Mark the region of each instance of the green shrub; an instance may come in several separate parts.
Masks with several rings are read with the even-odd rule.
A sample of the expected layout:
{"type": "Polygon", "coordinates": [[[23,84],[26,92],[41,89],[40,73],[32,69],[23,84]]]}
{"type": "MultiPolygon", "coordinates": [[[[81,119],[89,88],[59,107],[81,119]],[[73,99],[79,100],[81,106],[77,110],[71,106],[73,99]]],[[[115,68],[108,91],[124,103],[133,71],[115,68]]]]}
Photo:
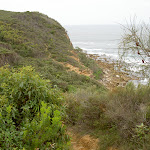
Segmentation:
{"type": "Polygon", "coordinates": [[[147,126],[142,123],[141,124],[136,126],[134,129],[134,133],[135,133],[132,137],[133,142],[136,143],[138,143],[136,144],[140,147],[145,147],[145,143],[149,143],[150,138],[149,133],[150,135],[150,127],[147,126]]]}
{"type": "Polygon", "coordinates": [[[79,89],[74,93],[69,93],[65,95],[67,108],[66,110],[67,114],[67,121],[73,124],[73,125],[78,124],[82,124],[83,126],[85,125],[92,128],[100,125],[101,120],[102,120],[105,109],[105,102],[104,102],[101,94],[105,91],[100,90],[99,92],[96,87],[97,86],[91,86],[91,87],[84,89],[79,89]]]}
{"type": "Polygon", "coordinates": [[[7,68],[0,68],[0,93],[1,95],[5,95],[8,99],[8,103],[10,104],[13,103],[13,105],[18,109],[14,112],[15,114],[15,119],[16,124],[20,124],[21,120],[22,122],[22,116],[23,118],[27,115],[31,117],[31,120],[33,116],[34,118],[34,113],[35,113],[39,110],[40,106],[40,101],[43,100],[48,103],[55,104],[57,104],[58,106],[59,102],[58,99],[56,95],[54,95],[55,90],[49,90],[50,86],[48,87],[47,81],[44,80],[40,78],[40,76],[35,72],[34,72],[32,67],[24,67],[19,70],[16,72],[13,68],[12,71],[6,67],[7,68]]]}
{"type": "Polygon", "coordinates": [[[103,74],[102,69],[98,69],[93,73],[95,77],[96,80],[97,78],[97,80],[101,78],[102,74],[103,74]]]}
{"type": "Polygon", "coordinates": [[[143,86],[139,85],[137,88],[130,82],[125,88],[119,87],[112,91],[106,92],[99,92],[93,87],[88,88],[83,90],[83,89],[77,91],[73,93],[69,93],[65,95],[67,108],[67,116],[66,120],[70,123],[77,126],[83,127],[82,130],[87,130],[84,132],[88,133],[90,128],[94,134],[94,135],[100,138],[100,143],[101,149],[107,149],[111,147],[118,147],[123,150],[129,150],[138,149],[145,150],[149,149],[150,145],[149,140],[150,142],[150,108],[150,85],[143,86]]]}
{"type": "Polygon", "coordinates": [[[139,148],[143,149],[147,149],[150,145],[149,143],[150,139],[150,128],[149,130],[150,125],[149,112],[150,91],[150,87],[149,85],[143,86],[139,85],[136,89],[135,86],[131,83],[130,83],[124,88],[118,88],[115,90],[109,93],[107,97],[107,110],[105,115],[109,118],[113,125],[114,123],[117,128],[118,132],[123,141],[125,141],[128,145],[132,145],[132,147],[129,146],[128,149],[132,149],[134,146],[134,149],[139,149],[139,148]]]}
{"type": "MultiPolygon", "coordinates": [[[[112,126],[110,129],[110,127],[105,129],[98,128],[95,132],[95,135],[98,136],[99,139],[101,139],[99,145],[100,143],[100,149],[102,150],[106,150],[110,148],[111,146],[112,150],[114,147],[114,149],[118,149],[117,146],[118,147],[122,144],[123,146],[123,142],[119,134],[116,126],[112,126]]],[[[120,150],[121,150],[123,149],[119,149],[120,150]]]]}
{"type": "Polygon", "coordinates": [[[74,50],[78,53],[78,55],[80,60],[84,65],[92,70],[94,75],[95,79],[97,79],[97,80],[102,78],[103,74],[103,72],[101,68],[100,68],[96,62],[96,61],[91,58],[87,56],[87,54],[82,51],[83,50],[78,48],[74,50]]]}
{"type": "Polygon", "coordinates": [[[1,148],[11,150],[11,149],[16,147],[21,148],[23,148],[23,132],[19,130],[17,130],[14,122],[12,116],[13,116],[12,111],[13,113],[14,107],[11,105],[13,104],[9,105],[8,104],[8,99],[3,95],[4,96],[0,96],[0,126],[1,124],[0,129],[0,146],[1,148]]]}
{"type": "Polygon", "coordinates": [[[0,46],[0,54],[8,54],[13,52],[5,48],[1,48],[0,46]]]}
{"type": "Polygon", "coordinates": [[[9,149],[18,148],[22,148],[33,149],[44,146],[45,144],[45,148],[49,148],[50,144],[55,144],[56,149],[63,149],[64,146],[67,150],[67,144],[69,140],[65,132],[65,128],[62,124],[61,120],[61,116],[63,112],[63,99],[60,93],[57,89],[52,89],[50,85],[48,80],[44,80],[35,72],[33,68],[29,66],[21,68],[17,70],[11,69],[7,66],[4,67],[0,68],[0,122],[2,125],[0,128],[0,147],[9,149]]]}
{"type": "Polygon", "coordinates": [[[0,40],[6,42],[14,44],[18,44],[23,42],[24,38],[20,35],[24,32],[22,32],[16,29],[14,29],[10,26],[11,25],[4,22],[0,22],[0,40]]]}
{"type": "Polygon", "coordinates": [[[74,88],[83,88],[93,86],[95,85],[96,86],[99,88],[104,89],[104,86],[94,79],[91,78],[83,75],[80,75],[73,71],[68,71],[66,67],[65,67],[61,64],[56,61],[52,60],[54,59],[43,60],[39,59],[31,58],[27,60],[28,61],[24,63],[27,64],[33,65],[37,72],[40,72],[45,79],[50,79],[52,87],[56,86],[56,85],[60,88],[65,92],[70,90],[70,86],[74,86],[74,88]]]}
{"type": "Polygon", "coordinates": [[[65,136],[65,128],[66,127],[62,126],[61,120],[61,116],[59,111],[58,110],[52,111],[53,110],[52,106],[48,106],[47,103],[41,102],[42,105],[40,111],[31,122],[31,123],[27,120],[26,124],[23,126],[27,129],[25,130],[24,131],[24,142],[28,144],[27,145],[26,149],[32,149],[37,148],[44,149],[48,148],[49,149],[58,149],[67,150],[68,148],[68,144],[69,138],[66,134],[65,136]],[[66,143],[67,143],[67,144],[63,144],[66,143]]]}

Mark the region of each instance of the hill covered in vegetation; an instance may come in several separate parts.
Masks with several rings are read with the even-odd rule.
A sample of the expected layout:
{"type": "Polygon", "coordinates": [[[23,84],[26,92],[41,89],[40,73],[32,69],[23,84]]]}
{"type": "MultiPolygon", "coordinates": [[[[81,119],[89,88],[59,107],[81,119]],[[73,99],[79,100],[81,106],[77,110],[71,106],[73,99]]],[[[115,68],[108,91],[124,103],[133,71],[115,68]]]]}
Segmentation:
{"type": "Polygon", "coordinates": [[[69,90],[70,87],[74,86],[78,86],[86,84],[101,86],[100,84],[93,79],[89,78],[89,76],[92,76],[99,80],[102,75],[102,71],[95,62],[91,59],[87,58],[85,54],[80,51],[82,50],[74,50],[69,38],[64,28],[56,21],[52,19],[45,15],[41,14],[37,12],[28,12],[20,13],[14,12],[0,11],[0,67],[7,63],[12,66],[17,67],[27,65],[32,65],[37,71],[41,73],[44,78],[51,79],[52,85],[56,85],[64,90],[64,91],[69,90]]]}
{"type": "Polygon", "coordinates": [[[109,92],[102,84],[103,72],[98,63],[89,57],[80,49],[74,49],[65,29],[56,21],[43,14],[36,12],[26,12],[22,13],[5,11],[1,10],[0,13],[0,97],[0,149],[48,149],[65,150],[70,149],[70,139],[66,132],[66,126],[70,126],[71,129],[75,128],[75,133],[88,134],[100,139],[100,148],[104,150],[108,149],[129,150],[138,149],[147,150],[150,146],[150,102],[150,86],[139,86],[136,88],[133,84],[129,84],[125,87],[118,87],[109,92]]]}
{"type": "Polygon", "coordinates": [[[1,10],[0,13],[0,67],[1,65],[0,74],[0,121],[1,125],[0,132],[0,147],[3,149],[33,149],[37,148],[44,149],[46,148],[51,149],[69,149],[69,139],[64,126],[61,121],[65,119],[66,113],[64,97],[62,96],[62,92],[70,91],[74,91],[78,88],[84,88],[88,86],[96,86],[96,88],[104,89],[104,87],[96,80],[102,78],[102,71],[95,62],[95,61],[89,58],[79,49],[74,49],[64,28],[56,21],[43,14],[36,12],[26,12],[22,13],[5,11],[1,10]]]}

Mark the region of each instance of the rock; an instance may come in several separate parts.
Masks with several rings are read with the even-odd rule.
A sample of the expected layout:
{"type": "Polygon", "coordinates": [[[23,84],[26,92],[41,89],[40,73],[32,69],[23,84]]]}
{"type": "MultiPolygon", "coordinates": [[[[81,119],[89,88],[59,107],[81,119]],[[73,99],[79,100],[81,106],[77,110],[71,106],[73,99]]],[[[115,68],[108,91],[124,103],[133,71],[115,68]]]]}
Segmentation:
{"type": "Polygon", "coordinates": [[[121,76],[117,75],[115,76],[118,78],[121,76]]]}

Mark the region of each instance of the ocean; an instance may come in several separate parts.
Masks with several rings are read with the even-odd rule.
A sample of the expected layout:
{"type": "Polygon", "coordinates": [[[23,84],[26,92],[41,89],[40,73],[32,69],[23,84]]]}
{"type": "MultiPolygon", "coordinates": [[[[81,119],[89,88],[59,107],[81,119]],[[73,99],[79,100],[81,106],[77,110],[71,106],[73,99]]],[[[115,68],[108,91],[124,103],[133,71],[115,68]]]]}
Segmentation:
{"type": "Polygon", "coordinates": [[[118,57],[118,44],[121,37],[121,30],[120,26],[112,25],[74,25],[70,26],[65,26],[65,27],[68,32],[70,38],[74,46],[74,47],[78,47],[82,49],[87,51],[87,53],[92,54],[97,54],[101,55],[106,54],[104,55],[110,56],[116,58],[118,57]]]}
{"type": "MultiPolygon", "coordinates": [[[[64,26],[67,32],[74,47],[74,48],[78,47],[82,49],[87,53],[90,54],[96,54],[100,56],[101,57],[105,57],[111,61],[113,61],[117,62],[119,59],[119,53],[122,52],[122,49],[119,49],[119,44],[123,35],[123,30],[121,25],[67,25],[69,26],[64,26]]],[[[136,84],[140,83],[145,85],[148,81],[150,71],[150,67],[148,70],[149,63],[147,64],[148,63],[143,64],[141,58],[137,55],[131,53],[123,60],[124,66],[123,70],[129,70],[136,76],[140,77],[140,80],[136,81],[132,81],[136,84]],[[142,70],[146,70],[145,71],[144,75],[142,70]]],[[[145,60],[148,61],[150,60],[145,60]]]]}

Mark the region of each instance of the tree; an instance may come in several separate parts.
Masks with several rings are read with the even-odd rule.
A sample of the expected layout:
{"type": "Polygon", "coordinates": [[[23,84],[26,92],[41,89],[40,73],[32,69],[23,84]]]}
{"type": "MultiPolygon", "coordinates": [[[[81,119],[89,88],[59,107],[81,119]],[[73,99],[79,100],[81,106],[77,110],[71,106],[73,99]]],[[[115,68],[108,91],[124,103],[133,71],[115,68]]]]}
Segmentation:
{"type": "MultiPolygon", "coordinates": [[[[128,63],[124,63],[123,66],[123,70],[129,70],[131,73],[131,69],[133,74],[134,75],[140,77],[144,82],[148,80],[150,77],[150,24],[146,24],[145,22],[141,22],[137,23],[137,18],[135,17],[132,19],[130,19],[130,23],[127,23],[127,25],[120,25],[123,27],[123,31],[124,31],[122,36],[121,41],[119,45],[119,54],[122,62],[123,59],[126,60],[131,61],[128,63]],[[131,57],[135,59],[135,61],[132,60],[131,57]]],[[[122,68],[122,63],[121,64],[120,62],[119,67],[121,66],[122,68]]]]}
{"type": "Polygon", "coordinates": [[[119,47],[123,49],[122,57],[125,53],[126,54],[130,52],[134,52],[132,53],[137,54],[140,56],[143,63],[149,63],[147,60],[147,62],[144,60],[148,57],[150,57],[150,25],[143,22],[137,24],[136,21],[137,20],[135,16],[133,19],[134,20],[130,20],[130,24],[125,25],[127,26],[122,25],[124,32],[121,42],[119,47]]]}

